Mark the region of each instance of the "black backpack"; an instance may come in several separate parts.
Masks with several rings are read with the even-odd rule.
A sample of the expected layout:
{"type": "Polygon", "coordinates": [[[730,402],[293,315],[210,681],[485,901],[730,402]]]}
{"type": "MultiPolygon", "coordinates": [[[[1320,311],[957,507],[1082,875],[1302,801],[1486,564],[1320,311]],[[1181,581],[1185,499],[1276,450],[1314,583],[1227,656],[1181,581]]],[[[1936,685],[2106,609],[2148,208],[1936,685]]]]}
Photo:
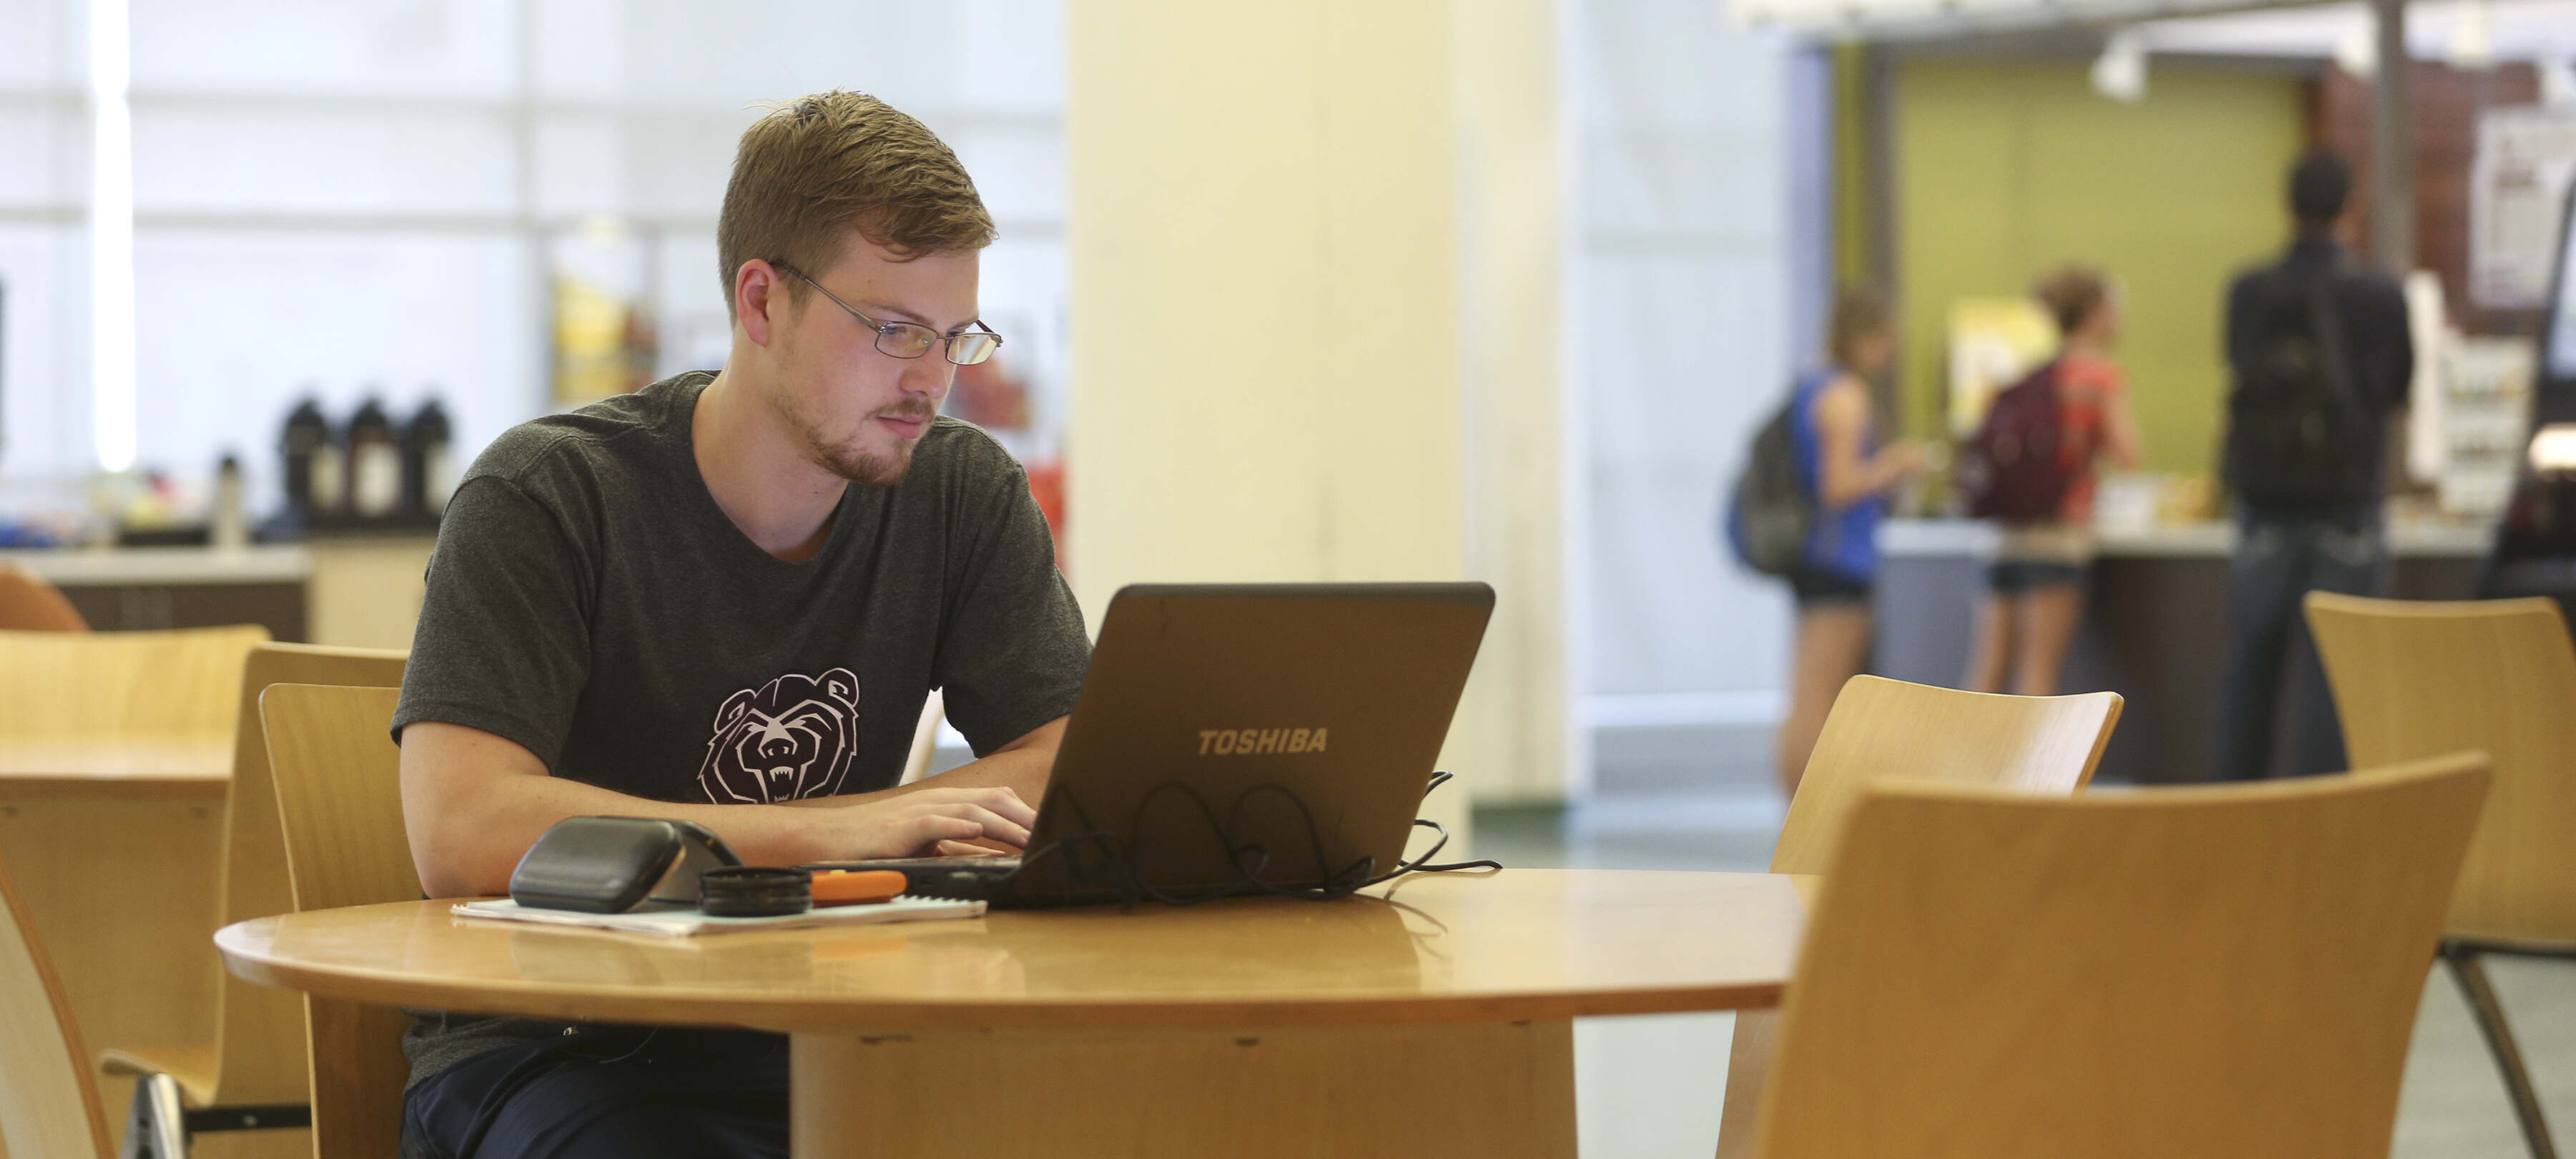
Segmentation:
{"type": "Polygon", "coordinates": [[[1747,460],[1721,513],[1722,532],[1738,560],[1746,567],[1764,575],[1785,576],[1801,568],[1816,506],[1797,470],[1793,418],[1799,395],[1794,388],[1790,398],[1753,436],[1747,460]]]}
{"type": "Polygon", "coordinates": [[[2347,278],[2342,270],[2333,266],[2311,272],[2282,267],[2254,275],[2246,359],[2234,366],[2223,470],[2227,484],[2240,499],[2257,504],[2319,506],[2365,503],[2376,497],[2384,447],[2378,418],[2356,395],[2335,294],[2347,278]]]}

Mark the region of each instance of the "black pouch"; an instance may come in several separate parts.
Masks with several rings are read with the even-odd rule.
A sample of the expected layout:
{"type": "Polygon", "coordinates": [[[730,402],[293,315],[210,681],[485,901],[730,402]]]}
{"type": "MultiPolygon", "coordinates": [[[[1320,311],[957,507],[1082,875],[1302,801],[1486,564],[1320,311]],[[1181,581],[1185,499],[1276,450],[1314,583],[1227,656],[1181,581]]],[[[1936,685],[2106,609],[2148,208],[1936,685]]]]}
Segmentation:
{"type": "Polygon", "coordinates": [[[699,875],[704,869],[740,865],[739,860],[716,834],[692,822],[633,817],[587,816],[568,818],[549,829],[533,844],[513,871],[509,894],[520,906],[594,913],[622,913],[645,901],[691,903],[699,901],[699,875]]]}

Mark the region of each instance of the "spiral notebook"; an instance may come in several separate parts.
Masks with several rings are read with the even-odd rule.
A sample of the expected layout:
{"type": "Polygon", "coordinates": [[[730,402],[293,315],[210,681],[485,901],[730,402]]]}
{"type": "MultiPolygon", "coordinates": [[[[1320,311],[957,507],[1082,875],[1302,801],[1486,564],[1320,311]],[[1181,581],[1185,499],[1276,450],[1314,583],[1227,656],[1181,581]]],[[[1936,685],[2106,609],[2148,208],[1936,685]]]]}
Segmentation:
{"type": "Polygon", "coordinates": [[[987,910],[985,902],[902,896],[881,903],[819,907],[795,914],[761,917],[711,917],[691,903],[648,903],[623,913],[590,913],[522,906],[507,898],[457,903],[451,909],[455,915],[469,918],[612,930],[676,937],[735,931],[788,929],[820,926],[872,924],[979,917],[987,910]]]}

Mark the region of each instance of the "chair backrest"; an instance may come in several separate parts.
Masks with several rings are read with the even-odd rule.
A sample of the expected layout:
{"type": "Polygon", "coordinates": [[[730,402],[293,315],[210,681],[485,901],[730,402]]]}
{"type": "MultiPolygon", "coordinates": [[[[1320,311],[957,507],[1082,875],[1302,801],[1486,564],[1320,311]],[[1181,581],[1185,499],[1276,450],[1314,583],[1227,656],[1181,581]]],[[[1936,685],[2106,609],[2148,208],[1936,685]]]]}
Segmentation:
{"type": "Polygon", "coordinates": [[[2456,933],[2517,941],[2576,942],[2576,860],[2567,853],[2576,825],[2576,651],[2557,603],[2548,599],[2416,604],[2318,593],[2307,598],[2307,617],[2335,698],[2350,758],[2355,765],[2382,764],[2460,750],[2485,751],[2495,763],[2495,781],[2451,903],[2448,928],[2456,933]]]}
{"type": "Polygon", "coordinates": [[[418,899],[422,893],[405,834],[400,793],[399,750],[389,736],[389,726],[399,694],[398,688],[275,684],[262,693],[262,713],[289,870],[293,909],[303,911],[418,899]]]}
{"type": "Polygon", "coordinates": [[[1759,1154],[1774,1159],[1980,1155],[2186,1155],[2204,1158],[2387,1156],[2407,1045],[2447,898],[2489,778],[2484,756],[2461,754],[2392,769],[2264,784],[2170,788],[2049,798],[1947,786],[1873,787],[1857,805],[1818,898],[1783,1014],[1778,1054],[1762,1111],[1759,1154]]]}
{"type": "Polygon", "coordinates": [[[1793,800],[1770,867],[1774,873],[1823,874],[1846,816],[1866,786],[1892,778],[1995,787],[2064,796],[2088,784],[2123,708],[2121,696],[2107,692],[2051,697],[2026,697],[1968,692],[1863,675],[1847,681],[1833,704],[1793,800]]]}
{"type": "MultiPolygon", "coordinates": [[[[222,925],[296,910],[261,712],[261,693],[280,683],[398,688],[407,660],[402,652],[266,642],[250,651],[239,690],[234,760],[221,886],[222,925]]],[[[296,992],[235,979],[215,965],[221,977],[217,1023],[217,1066],[213,1099],[215,1105],[299,1104],[308,1100],[303,1002],[296,992]]]]}
{"type": "MultiPolygon", "coordinates": [[[[1870,784],[1897,778],[2008,788],[2063,797],[2088,785],[2125,702],[2116,694],[2105,692],[2053,697],[2029,697],[1976,693],[1862,675],[1847,681],[1834,702],[1795,794],[1770,866],[1774,873],[1822,874],[1852,806],[1870,784]]],[[[1722,1110],[1718,1159],[1748,1156],[1770,1067],[1777,1011],[1743,1011],[1736,1015],[1722,1110]]]]}
{"type": "Polygon", "coordinates": [[[165,631],[120,632],[0,631],[0,738],[16,741],[94,742],[102,737],[184,741],[231,738],[244,663],[251,648],[269,638],[265,627],[239,626],[165,631]]]}
{"type": "Polygon", "coordinates": [[[0,1153],[27,1159],[67,1159],[76,1155],[107,1159],[110,1140],[98,1090],[90,1078],[89,1057],[57,978],[47,960],[5,864],[0,864],[0,1153]]]}
{"type": "Polygon", "coordinates": [[[14,561],[0,561],[0,630],[86,632],[89,628],[85,619],[58,588],[14,561]]]}
{"type": "MultiPolygon", "coordinates": [[[[388,735],[399,689],[277,683],[262,693],[262,714],[285,843],[294,907],[298,911],[418,899],[422,895],[403,825],[399,777],[399,750],[388,735]]],[[[407,1073],[398,1041],[408,1020],[391,1010],[311,997],[306,1004],[314,1140],[317,1156],[390,1155],[399,1150],[402,1092],[407,1073]]]]}

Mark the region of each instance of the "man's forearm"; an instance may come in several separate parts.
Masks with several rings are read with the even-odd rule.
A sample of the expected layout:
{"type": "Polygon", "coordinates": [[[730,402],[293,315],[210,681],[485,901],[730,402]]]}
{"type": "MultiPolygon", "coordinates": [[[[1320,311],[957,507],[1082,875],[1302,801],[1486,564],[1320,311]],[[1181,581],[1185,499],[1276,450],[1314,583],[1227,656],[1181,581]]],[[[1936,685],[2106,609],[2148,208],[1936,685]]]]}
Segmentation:
{"type": "Polygon", "coordinates": [[[813,818],[772,805],[697,805],[650,800],[556,777],[507,776],[491,778],[474,796],[472,804],[441,827],[439,865],[423,867],[423,889],[433,896],[496,895],[507,891],[509,877],[523,853],[552,825],[569,817],[591,815],[641,816],[695,822],[718,834],[735,853],[750,864],[788,864],[831,858],[832,852],[816,848],[813,818]]]}
{"type": "Polygon", "coordinates": [[[883,791],[794,802],[810,806],[877,806],[857,812],[826,812],[780,804],[687,804],[647,799],[552,775],[532,753],[512,741],[468,727],[432,722],[412,723],[402,735],[402,802],[416,867],[425,890],[436,897],[503,893],[520,856],[552,825],[574,815],[626,815],[690,821],[707,827],[751,865],[915,855],[944,841],[1014,844],[1025,842],[1065,723],[1060,717],[978,761],[921,783],[883,791]]]}
{"type": "Polygon", "coordinates": [[[983,757],[912,783],[881,790],[788,802],[793,807],[836,807],[892,798],[906,793],[935,788],[1010,788],[1033,807],[1042,803],[1060,743],[1066,718],[1060,718],[983,757]]]}
{"type": "Polygon", "coordinates": [[[1055,750],[1051,747],[1043,750],[1001,750],[969,763],[889,791],[897,793],[937,787],[988,787],[1012,789],[1034,806],[1041,803],[1054,764],[1055,750]]]}

